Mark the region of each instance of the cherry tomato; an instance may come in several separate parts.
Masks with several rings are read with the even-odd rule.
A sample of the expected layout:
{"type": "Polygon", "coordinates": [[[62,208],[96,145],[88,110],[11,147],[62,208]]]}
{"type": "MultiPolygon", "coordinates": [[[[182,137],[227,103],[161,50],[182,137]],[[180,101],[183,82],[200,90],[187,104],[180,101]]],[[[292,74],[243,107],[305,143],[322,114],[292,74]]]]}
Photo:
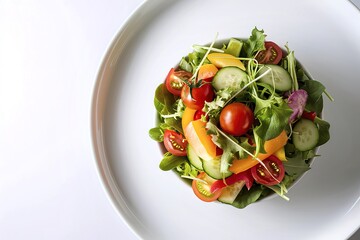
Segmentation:
{"type": "Polygon", "coordinates": [[[316,112],[311,111],[313,112],[304,111],[302,115],[302,118],[308,119],[312,121],[314,121],[316,117],[316,112]]]}
{"type": "Polygon", "coordinates": [[[251,168],[251,173],[256,182],[260,183],[261,184],[271,186],[271,185],[275,185],[281,182],[283,179],[285,175],[285,171],[284,166],[281,160],[279,160],[276,156],[272,155],[266,159],[262,161],[268,170],[265,169],[260,163],[255,166],[251,168]],[[272,174],[273,176],[270,175],[272,174]]]}
{"type": "Polygon", "coordinates": [[[216,156],[221,156],[223,153],[223,149],[222,149],[217,146],[216,147],[216,156]]]}
{"type": "Polygon", "coordinates": [[[282,57],[282,51],[280,47],[275,43],[273,42],[267,41],[266,40],[265,45],[266,50],[263,50],[258,53],[256,57],[257,61],[262,64],[278,64],[280,61],[282,57]]]}
{"type": "Polygon", "coordinates": [[[181,94],[182,87],[185,85],[184,80],[186,81],[192,77],[192,73],[182,70],[176,70],[173,68],[171,68],[169,72],[165,81],[165,85],[166,85],[168,91],[177,96],[180,96],[181,94]]]}
{"type": "MultiPolygon", "coordinates": [[[[197,110],[195,113],[194,118],[194,120],[198,120],[202,118],[202,117],[206,115],[206,113],[201,110],[197,110]]],[[[207,115],[206,117],[207,121],[209,118],[207,115]]]]}
{"type": "Polygon", "coordinates": [[[254,115],[252,111],[249,107],[242,103],[238,102],[235,102],[228,105],[223,108],[220,114],[220,125],[224,132],[234,136],[240,136],[246,133],[251,127],[254,121],[254,115]]]}
{"type": "Polygon", "coordinates": [[[188,143],[187,141],[182,134],[175,132],[177,131],[169,130],[165,130],[164,135],[164,145],[167,151],[176,156],[186,156],[187,154],[186,150],[188,143]]]}
{"type": "Polygon", "coordinates": [[[205,182],[194,179],[192,183],[192,188],[196,196],[203,201],[207,202],[211,202],[214,201],[221,195],[222,191],[221,189],[213,193],[210,192],[211,185],[215,182],[215,180],[209,177],[205,172],[201,172],[197,177],[197,179],[200,179],[205,181],[205,182]]]}
{"type": "Polygon", "coordinates": [[[203,83],[200,87],[196,87],[190,88],[189,86],[185,84],[182,89],[181,94],[181,98],[185,106],[194,109],[199,110],[203,108],[205,103],[206,102],[204,101],[209,102],[213,100],[215,94],[211,84],[208,82],[203,82],[203,83]]]}

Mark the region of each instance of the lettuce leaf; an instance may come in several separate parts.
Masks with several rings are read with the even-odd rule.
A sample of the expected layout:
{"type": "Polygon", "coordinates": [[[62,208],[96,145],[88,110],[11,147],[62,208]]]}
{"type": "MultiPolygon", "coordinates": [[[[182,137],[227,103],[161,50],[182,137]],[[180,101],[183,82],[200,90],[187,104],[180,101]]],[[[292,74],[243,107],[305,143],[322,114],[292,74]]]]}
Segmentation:
{"type": "Polygon", "coordinates": [[[247,57],[253,57],[258,51],[265,50],[265,46],[264,44],[266,35],[265,35],[263,30],[259,30],[255,27],[252,31],[252,33],[250,37],[245,41],[244,45],[244,49],[247,57]]]}

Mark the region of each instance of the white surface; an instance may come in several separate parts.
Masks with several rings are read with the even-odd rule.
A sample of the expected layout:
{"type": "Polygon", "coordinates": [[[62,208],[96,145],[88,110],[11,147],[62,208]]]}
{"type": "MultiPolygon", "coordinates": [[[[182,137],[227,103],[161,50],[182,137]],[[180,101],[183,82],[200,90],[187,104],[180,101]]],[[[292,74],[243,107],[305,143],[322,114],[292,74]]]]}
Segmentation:
{"type": "Polygon", "coordinates": [[[138,235],[146,239],[228,239],[238,236],[241,225],[241,237],[256,239],[256,233],[278,230],[277,239],[345,239],[359,226],[360,207],[357,201],[360,195],[360,177],[355,170],[360,168],[360,162],[354,157],[357,153],[356,141],[351,142],[360,134],[360,129],[353,128],[357,123],[360,112],[355,105],[360,99],[354,87],[359,84],[353,76],[359,76],[360,48],[359,12],[350,2],[336,1],[330,3],[323,1],[301,1],[287,6],[283,0],[273,1],[269,5],[267,0],[241,4],[235,0],[227,0],[220,6],[217,1],[208,1],[205,7],[203,1],[149,1],[130,20],[115,39],[102,66],[96,91],[94,109],[94,134],[99,166],[109,193],[115,205],[138,235]],[[192,44],[212,42],[215,31],[220,31],[220,38],[249,36],[254,25],[265,29],[270,39],[280,44],[288,43],[302,63],[314,77],[320,79],[337,100],[330,104],[325,101],[325,114],[333,126],[331,142],[320,149],[321,157],[315,161],[313,168],[289,193],[291,200],[289,204],[280,198],[273,198],[240,210],[221,204],[206,204],[196,199],[191,190],[170,172],[160,172],[158,166],[161,156],[158,146],[148,136],[148,130],[155,125],[153,99],[155,88],[165,77],[170,67],[189,51],[192,44]],[[256,9],[256,14],[237,14],[240,7],[247,9],[256,9]],[[210,18],[198,19],[192,17],[204,14],[210,18]],[[294,17],[294,10],[300,14],[294,17]]]}
{"type": "MultiPolygon", "coordinates": [[[[130,239],[137,239],[123,221],[107,197],[99,179],[92,150],[90,128],[90,112],[93,88],[98,70],[107,47],[129,14],[140,4],[140,0],[125,1],[45,0],[0,0],[0,202],[0,239],[130,239]]],[[[314,166],[313,173],[306,176],[301,186],[308,186],[317,171],[321,174],[321,189],[329,194],[326,202],[333,206],[339,201],[336,197],[347,196],[351,190],[359,193],[357,169],[347,162],[342,172],[347,172],[355,182],[349,183],[350,187],[340,192],[329,193],[330,189],[346,186],[344,182],[327,181],[326,172],[339,165],[333,161],[322,170],[320,168],[325,160],[321,160],[314,166]]],[[[196,201],[188,189],[167,173],[157,172],[155,178],[173,183],[180,189],[173,189],[171,198],[183,199],[186,194],[186,201],[176,201],[179,205],[176,209],[191,208],[196,205],[204,215],[209,208],[215,208],[196,201]]],[[[171,55],[166,65],[163,59],[156,59],[154,64],[161,70],[155,76],[163,76],[167,70],[182,54],[187,52],[192,43],[212,40],[214,30],[210,27],[205,27],[208,34],[188,36],[181,46],[175,46],[180,55],[171,55]]],[[[346,5],[343,11],[336,8],[338,1],[334,1],[319,15],[329,18],[335,9],[340,22],[325,31],[342,29],[339,34],[346,34],[355,23],[350,21],[354,13],[348,14],[345,10],[352,10],[346,5]],[[345,22],[350,26],[341,26],[345,22]]],[[[334,226],[330,232],[339,239],[338,234],[351,231],[358,223],[350,219],[359,219],[359,204],[343,218],[345,222],[334,222],[334,226]]],[[[351,88],[344,87],[339,94],[334,94],[337,99],[359,100],[351,88]]],[[[313,68],[310,72],[316,76],[329,78],[329,87],[332,91],[337,86],[331,74],[334,70],[324,74],[313,68]]],[[[162,211],[159,216],[156,212],[158,204],[146,221],[154,220],[154,226],[166,218],[162,211]]],[[[325,159],[336,150],[329,149],[345,138],[341,138],[333,141],[331,146],[321,149],[325,159]]],[[[306,198],[297,195],[305,194],[309,191],[298,186],[300,193],[292,194],[295,204],[306,198]]],[[[143,194],[158,194],[164,191],[165,185],[161,185],[158,189],[144,189],[143,194]]],[[[343,126],[337,133],[344,129],[348,139],[356,139],[358,130],[352,133],[343,126]]],[[[336,109],[337,104],[330,108],[334,113],[325,116],[339,115],[345,113],[345,109],[336,109]]],[[[171,27],[169,22],[168,34],[174,38],[183,35],[171,27]]],[[[350,208],[354,200],[340,198],[340,202],[345,204],[344,208],[350,208]]],[[[349,102],[353,109],[352,117],[359,117],[357,104],[349,102]]],[[[359,45],[349,47],[346,41],[344,48],[360,53],[359,45]]],[[[150,182],[153,173],[149,172],[139,183],[150,182]]],[[[270,34],[277,39],[283,39],[275,29],[270,34]]],[[[304,209],[299,204],[297,210],[286,209],[290,214],[304,209]]],[[[324,198],[314,199],[312,204],[324,203],[324,198]]],[[[150,166],[157,166],[158,155],[154,152],[155,158],[150,166]]],[[[294,48],[300,53],[299,47],[305,46],[308,42],[297,44],[294,48]]],[[[199,12],[195,10],[196,24],[200,24],[199,12]]],[[[304,55],[304,60],[314,63],[318,61],[304,55]]],[[[153,88],[159,79],[151,78],[150,84],[153,88]]],[[[225,37],[230,32],[219,29],[220,34],[225,37]]],[[[163,56],[167,50],[155,45],[163,56]]],[[[358,142],[352,142],[349,148],[358,148],[358,142]]],[[[310,190],[312,194],[320,186],[316,184],[310,190]]],[[[249,27],[238,32],[249,34],[249,27]]],[[[152,121],[140,128],[147,130],[152,121]]],[[[173,226],[172,217],[165,227],[173,226]]],[[[232,213],[235,211],[221,207],[223,211],[232,213]]],[[[206,227],[207,222],[199,221],[200,226],[206,227]]],[[[326,1],[320,2],[313,6],[326,5],[326,1]]],[[[321,208],[319,213],[322,214],[330,210],[321,208]]],[[[291,39],[285,38],[291,42],[295,42],[296,34],[291,39]]],[[[304,33],[307,41],[312,37],[304,33]]],[[[266,31],[270,30],[268,26],[262,25],[266,31]]],[[[136,191],[128,197],[135,198],[136,191]]],[[[161,13],[160,18],[164,18],[166,13],[161,13]]],[[[334,74],[342,79],[343,74],[334,74]]],[[[283,202],[279,201],[277,207],[282,206],[283,202]]],[[[342,59],[347,58],[344,51],[342,59]]],[[[318,229],[319,234],[325,229],[318,229]]],[[[334,154],[341,159],[340,154],[334,154]]],[[[309,219],[303,219],[306,224],[309,219]]],[[[259,205],[254,207],[265,208],[259,205]]]]}
{"type": "Polygon", "coordinates": [[[139,4],[140,0],[125,1],[121,0],[112,1],[100,0],[89,1],[45,0],[0,0],[0,162],[0,240],[39,239],[136,239],[134,235],[124,223],[112,206],[105,193],[98,176],[93,155],[90,130],[90,119],[91,99],[97,73],[102,59],[110,42],[124,21],[139,4]]]}

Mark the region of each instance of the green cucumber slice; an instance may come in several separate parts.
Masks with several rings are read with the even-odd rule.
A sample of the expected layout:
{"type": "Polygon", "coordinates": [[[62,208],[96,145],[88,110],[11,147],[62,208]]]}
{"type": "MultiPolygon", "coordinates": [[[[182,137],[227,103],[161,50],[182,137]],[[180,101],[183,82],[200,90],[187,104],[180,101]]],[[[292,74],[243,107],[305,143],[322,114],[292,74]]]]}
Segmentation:
{"type": "Polygon", "coordinates": [[[236,89],[240,89],[242,84],[243,83],[247,84],[248,80],[248,76],[246,72],[237,67],[233,66],[229,66],[221,69],[217,72],[213,79],[212,84],[213,86],[217,91],[223,89],[231,87],[236,89]]]}
{"type": "Polygon", "coordinates": [[[225,49],[225,53],[230,54],[236,57],[239,57],[243,44],[243,42],[237,39],[233,38],[232,37],[229,41],[227,48],[225,49]]]}
{"type": "Polygon", "coordinates": [[[319,140],[319,131],[317,126],[313,121],[306,119],[301,118],[297,123],[296,122],[293,131],[292,137],[295,148],[301,151],[307,151],[312,149],[316,147],[319,140]]]}
{"type": "Polygon", "coordinates": [[[221,179],[225,178],[233,174],[231,173],[233,172],[228,171],[225,173],[224,174],[220,172],[220,157],[218,157],[211,160],[203,161],[203,170],[211,177],[218,180],[221,179]]]}
{"type": "Polygon", "coordinates": [[[238,182],[237,182],[232,185],[228,186],[223,189],[221,194],[217,201],[219,201],[223,203],[232,204],[238,195],[245,184],[245,181],[240,181],[238,182]]]}
{"type": "Polygon", "coordinates": [[[197,169],[203,171],[202,162],[201,158],[198,156],[190,145],[189,143],[187,149],[187,154],[190,164],[194,166],[197,169]]]}
{"type": "Polygon", "coordinates": [[[270,72],[259,79],[259,83],[260,82],[268,84],[276,89],[276,90],[281,91],[287,91],[291,89],[292,87],[292,79],[290,75],[285,69],[280,66],[276,65],[266,64],[268,65],[264,65],[264,67],[260,69],[257,75],[258,76],[262,75],[264,73],[270,68],[270,72]]]}

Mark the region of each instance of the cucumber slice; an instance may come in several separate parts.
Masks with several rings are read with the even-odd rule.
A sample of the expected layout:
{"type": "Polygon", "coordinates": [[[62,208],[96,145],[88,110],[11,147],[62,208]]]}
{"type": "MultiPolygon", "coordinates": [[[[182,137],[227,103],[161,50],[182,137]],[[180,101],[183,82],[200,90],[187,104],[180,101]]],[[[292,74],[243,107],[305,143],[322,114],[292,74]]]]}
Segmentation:
{"type": "Polygon", "coordinates": [[[283,68],[277,65],[273,65],[269,64],[261,68],[258,73],[257,76],[259,76],[265,72],[270,68],[270,72],[261,78],[259,81],[260,82],[268,84],[276,89],[276,90],[281,91],[287,91],[291,89],[292,85],[292,79],[289,73],[283,68]]]}
{"type": "Polygon", "coordinates": [[[190,163],[197,169],[203,171],[202,162],[201,158],[198,156],[190,145],[191,144],[188,144],[187,151],[187,155],[190,163]]]}
{"type": "Polygon", "coordinates": [[[301,151],[305,151],[310,150],[316,147],[319,140],[319,131],[316,124],[313,121],[306,119],[301,118],[295,125],[293,129],[293,135],[292,133],[293,143],[295,147],[295,148],[301,151]]]}
{"type": "Polygon", "coordinates": [[[231,173],[233,172],[228,171],[225,173],[224,174],[220,172],[220,157],[218,157],[211,160],[205,161],[204,159],[203,164],[203,170],[211,177],[218,180],[221,179],[225,178],[233,174],[231,173]]]}
{"type": "Polygon", "coordinates": [[[241,83],[247,83],[248,81],[248,76],[246,72],[237,67],[233,66],[229,66],[221,69],[217,72],[213,79],[212,84],[215,89],[218,90],[224,89],[230,87],[238,89],[242,88],[241,87],[241,83]]]}
{"type": "Polygon", "coordinates": [[[232,37],[229,41],[227,48],[225,49],[225,53],[230,54],[236,57],[239,57],[243,44],[243,42],[237,39],[233,38],[232,37]]]}
{"type": "Polygon", "coordinates": [[[223,189],[221,194],[217,201],[219,201],[223,203],[232,204],[241,190],[245,184],[245,181],[239,181],[232,185],[228,186],[223,189]]]}

